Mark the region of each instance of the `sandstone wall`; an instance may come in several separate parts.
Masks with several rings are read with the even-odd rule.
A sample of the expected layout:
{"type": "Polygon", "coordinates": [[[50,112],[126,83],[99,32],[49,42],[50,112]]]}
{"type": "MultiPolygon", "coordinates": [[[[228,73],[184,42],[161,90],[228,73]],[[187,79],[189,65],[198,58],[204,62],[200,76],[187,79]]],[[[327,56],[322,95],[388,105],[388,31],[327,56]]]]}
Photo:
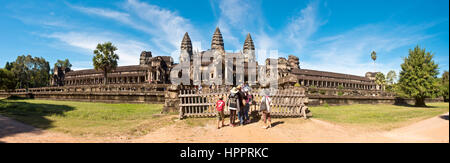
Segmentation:
{"type": "MultiPolygon", "coordinates": [[[[342,105],[361,104],[388,104],[403,105],[407,104],[412,105],[415,103],[414,99],[407,99],[395,97],[368,97],[336,96],[307,96],[309,97],[309,101],[308,106],[316,106],[323,105],[327,104],[331,106],[336,105],[342,105]]],[[[437,98],[435,99],[426,99],[426,102],[443,102],[443,98],[437,98]]]]}
{"type": "Polygon", "coordinates": [[[13,95],[19,97],[36,99],[57,100],[77,101],[88,102],[94,102],[117,103],[164,103],[165,99],[164,96],[164,92],[158,93],[97,93],[81,92],[77,93],[67,92],[38,92],[34,93],[13,93],[9,94],[5,93],[0,93],[0,98],[6,98],[13,95]]]}

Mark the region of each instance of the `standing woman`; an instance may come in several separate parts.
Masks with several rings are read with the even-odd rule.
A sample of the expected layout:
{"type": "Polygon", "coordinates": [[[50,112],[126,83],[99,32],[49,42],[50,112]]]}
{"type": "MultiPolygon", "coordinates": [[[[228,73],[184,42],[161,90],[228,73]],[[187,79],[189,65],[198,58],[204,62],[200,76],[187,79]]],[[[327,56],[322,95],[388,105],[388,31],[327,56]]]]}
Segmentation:
{"type": "Polygon", "coordinates": [[[233,87],[230,92],[230,94],[227,100],[228,107],[230,111],[230,125],[233,127],[235,127],[236,113],[239,109],[239,99],[238,90],[234,87],[233,87]]]}
{"type": "Polygon", "coordinates": [[[260,110],[262,113],[262,118],[264,122],[264,126],[262,128],[268,129],[266,128],[271,128],[271,121],[270,112],[271,108],[270,106],[271,102],[271,98],[269,97],[269,93],[267,91],[263,91],[260,105],[260,110]],[[267,119],[269,123],[267,126],[267,119]]]}

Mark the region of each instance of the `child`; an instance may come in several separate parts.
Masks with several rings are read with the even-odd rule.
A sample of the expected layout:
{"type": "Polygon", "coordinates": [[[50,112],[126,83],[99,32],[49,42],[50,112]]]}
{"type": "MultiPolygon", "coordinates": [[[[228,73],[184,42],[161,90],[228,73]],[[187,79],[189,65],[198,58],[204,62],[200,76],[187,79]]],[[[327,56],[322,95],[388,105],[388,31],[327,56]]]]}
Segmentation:
{"type": "Polygon", "coordinates": [[[221,120],[222,124],[221,127],[225,126],[224,125],[224,110],[225,102],[223,101],[223,97],[220,97],[216,104],[217,114],[217,129],[220,129],[219,125],[221,120]]]}

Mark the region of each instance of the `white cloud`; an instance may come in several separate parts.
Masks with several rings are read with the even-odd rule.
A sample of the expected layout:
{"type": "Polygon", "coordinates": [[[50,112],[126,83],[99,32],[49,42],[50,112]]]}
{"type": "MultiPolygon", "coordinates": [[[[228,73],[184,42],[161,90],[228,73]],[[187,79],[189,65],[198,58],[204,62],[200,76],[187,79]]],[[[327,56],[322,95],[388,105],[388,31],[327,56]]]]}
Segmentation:
{"type": "Polygon", "coordinates": [[[180,16],[176,13],[172,11],[165,9],[158,7],[160,6],[153,5],[135,0],[128,0],[124,7],[134,14],[136,14],[139,18],[143,20],[148,24],[152,25],[154,31],[148,33],[157,36],[155,37],[160,38],[154,41],[164,41],[172,45],[173,51],[179,48],[181,40],[185,32],[189,32],[192,35],[195,31],[195,30],[188,20],[180,16]]]}
{"type": "MultiPolygon", "coordinates": [[[[182,39],[185,32],[189,32],[191,39],[195,38],[202,39],[188,20],[178,15],[177,13],[160,7],[136,0],[128,0],[121,6],[124,11],[116,11],[108,9],[83,7],[77,6],[71,6],[75,9],[86,14],[99,16],[117,21],[130,26],[131,27],[149,34],[150,41],[158,48],[157,52],[161,52],[165,53],[157,55],[168,55],[179,48],[182,39]]],[[[150,49],[153,51],[156,49],[150,49]]]]}
{"type": "Polygon", "coordinates": [[[63,20],[52,17],[46,17],[44,18],[36,16],[23,16],[15,15],[11,17],[13,17],[17,19],[26,24],[39,25],[41,25],[46,28],[48,27],[63,28],[72,28],[72,26],[68,24],[64,21],[63,20]]]}
{"type": "Polygon", "coordinates": [[[92,54],[96,47],[98,43],[102,43],[107,41],[111,41],[118,48],[117,53],[119,56],[119,65],[123,66],[124,65],[135,65],[139,64],[139,57],[141,52],[149,48],[149,46],[144,43],[138,41],[130,40],[118,35],[106,33],[94,33],[72,32],[68,32],[66,33],[54,33],[46,35],[42,35],[45,37],[57,39],[62,42],[68,45],[79,48],[88,54],[92,54]]]}
{"type": "Polygon", "coordinates": [[[260,7],[257,1],[239,0],[228,0],[219,2],[220,14],[217,25],[220,29],[223,35],[225,43],[226,43],[225,48],[229,50],[241,50],[244,43],[238,40],[244,40],[247,34],[248,33],[255,34],[253,29],[258,29],[258,31],[263,31],[258,28],[264,28],[263,23],[261,11],[260,7]]]}
{"type": "Polygon", "coordinates": [[[421,29],[414,26],[411,27],[381,24],[376,25],[371,24],[355,28],[346,32],[333,36],[320,38],[305,49],[303,54],[309,56],[308,60],[302,63],[303,68],[337,72],[359,75],[363,75],[367,72],[376,70],[385,73],[391,70],[395,70],[398,72],[402,60],[399,55],[387,56],[387,54],[392,54],[394,50],[408,46],[412,46],[425,39],[432,37],[432,35],[426,35],[422,34],[421,29]],[[378,56],[375,67],[370,57],[370,53],[374,50],[377,52],[378,56]]]}
{"type": "Polygon", "coordinates": [[[286,45],[291,45],[289,46],[296,47],[291,50],[296,50],[296,52],[301,52],[304,46],[308,45],[308,39],[315,33],[316,33],[319,27],[324,24],[320,19],[318,14],[319,14],[319,1],[313,1],[306,6],[306,8],[302,9],[298,15],[294,16],[290,22],[286,27],[283,32],[283,36],[287,36],[287,38],[283,38],[285,40],[286,45]]]}
{"type": "Polygon", "coordinates": [[[73,8],[87,14],[92,14],[109,18],[117,20],[124,23],[129,23],[131,22],[130,17],[130,15],[126,13],[110,10],[106,9],[96,8],[91,8],[79,6],[75,6],[69,5],[73,8]]]}
{"type": "Polygon", "coordinates": [[[288,24],[278,32],[270,34],[266,32],[269,27],[264,20],[260,5],[255,1],[246,1],[230,0],[228,1],[220,1],[219,6],[221,12],[218,20],[218,24],[223,32],[224,40],[231,45],[224,45],[229,48],[241,49],[243,42],[239,42],[239,40],[244,40],[247,33],[250,32],[252,35],[257,49],[268,50],[278,50],[282,55],[284,51],[292,51],[289,53],[300,53],[303,47],[307,45],[310,37],[317,31],[320,26],[324,24],[319,15],[319,1],[311,1],[307,6],[292,17],[288,24]]]}
{"type": "Polygon", "coordinates": [[[220,1],[219,7],[221,11],[221,19],[222,19],[231,25],[235,27],[245,28],[243,27],[246,27],[241,24],[250,24],[249,20],[250,21],[253,21],[254,17],[252,13],[254,13],[256,7],[251,5],[250,1],[240,0],[227,0],[223,1],[220,1]]]}

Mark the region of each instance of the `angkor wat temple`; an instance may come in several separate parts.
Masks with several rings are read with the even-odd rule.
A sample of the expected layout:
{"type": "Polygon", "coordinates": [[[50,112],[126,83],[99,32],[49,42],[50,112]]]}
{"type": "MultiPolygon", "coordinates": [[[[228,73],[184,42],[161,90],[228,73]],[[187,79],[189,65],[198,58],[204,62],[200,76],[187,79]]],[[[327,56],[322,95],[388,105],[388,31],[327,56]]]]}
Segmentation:
{"type": "MultiPolygon", "coordinates": [[[[266,59],[265,66],[270,62],[278,62],[278,77],[280,85],[293,85],[297,83],[303,86],[311,87],[312,86],[319,88],[337,88],[341,85],[344,89],[363,90],[375,90],[379,89],[374,81],[374,76],[376,73],[367,72],[365,76],[361,76],[299,68],[299,58],[293,55],[289,55],[288,58],[266,59]]],[[[120,66],[108,74],[108,83],[113,84],[138,84],[143,83],[166,84],[171,84],[170,76],[172,69],[178,65],[170,56],[152,56],[151,51],[143,51],[140,55],[140,65],[120,66]]],[[[245,82],[249,81],[248,74],[254,71],[249,70],[248,62],[255,62],[255,46],[249,33],[245,40],[242,51],[235,53],[225,53],[223,38],[219,28],[216,28],[211,41],[211,48],[206,51],[193,51],[191,40],[187,32],[181,42],[180,51],[180,62],[185,62],[188,58],[192,64],[193,55],[197,54],[201,57],[208,54],[225,56],[231,54],[244,56],[245,74],[243,78],[236,79],[236,70],[233,70],[233,85],[238,81],[245,82]]],[[[104,78],[102,72],[93,69],[72,71],[68,70],[63,71],[55,67],[53,79],[51,81],[51,86],[66,86],[89,85],[94,85],[103,83],[104,78]]],[[[226,73],[219,73],[214,69],[207,69],[211,66],[218,64],[212,61],[201,61],[201,66],[197,67],[202,71],[210,70],[209,74],[211,78],[224,78],[225,76],[214,75],[217,74],[228,74],[226,73]]],[[[191,77],[191,81],[195,81],[195,75],[191,77]]],[[[194,69],[191,65],[191,71],[194,69]]]]}

